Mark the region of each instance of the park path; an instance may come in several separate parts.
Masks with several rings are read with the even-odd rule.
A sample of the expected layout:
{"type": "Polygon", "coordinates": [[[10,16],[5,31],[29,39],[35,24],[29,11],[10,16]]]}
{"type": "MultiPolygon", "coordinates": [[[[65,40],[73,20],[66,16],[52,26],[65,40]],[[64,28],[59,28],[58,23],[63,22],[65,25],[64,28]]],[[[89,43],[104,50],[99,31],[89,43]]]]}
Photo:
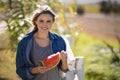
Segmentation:
{"type": "Polygon", "coordinates": [[[113,39],[117,38],[114,36],[117,35],[120,37],[120,15],[111,15],[97,14],[89,14],[85,13],[87,14],[81,16],[79,15],[78,15],[74,18],[69,16],[70,19],[68,20],[73,20],[75,22],[79,25],[83,25],[83,31],[96,37],[108,38],[108,37],[113,39]]]}

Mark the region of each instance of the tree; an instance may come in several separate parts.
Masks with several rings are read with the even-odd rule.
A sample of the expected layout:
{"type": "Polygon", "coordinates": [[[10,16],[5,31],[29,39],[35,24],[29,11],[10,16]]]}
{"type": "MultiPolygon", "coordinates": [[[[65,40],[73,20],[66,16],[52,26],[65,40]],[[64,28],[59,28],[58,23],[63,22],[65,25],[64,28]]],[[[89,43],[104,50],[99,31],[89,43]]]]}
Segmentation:
{"type": "Polygon", "coordinates": [[[27,30],[29,30],[30,25],[31,26],[27,21],[26,19],[25,21],[26,16],[33,11],[36,7],[36,5],[34,1],[33,0],[29,0],[23,1],[25,0],[21,0],[15,1],[17,0],[12,1],[14,0],[8,0],[10,1],[4,4],[8,4],[8,8],[6,13],[5,16],[6,18],[4,20],[7,24],[7,28],[9,32],[10,45],[10,49],[15,49],[19,40],[18,38],[19,38],[21,34],[25,34],[27,30]]]}
{"type": "Polygon", "coordinates": [[[112,13],[110,12],[117,14],[115,13],[120,13],[120,8],[119,10],[120,6],[120,5],[116,0],[113,2],[110,0],[106,1],[101,1],[100,4],[100,11],[103,13],[107,14],[112,13]]]}
{"type": "Polygon", "coordinates": [[[105,41],[103,41],[108,48],[111,52],[113,55],[111,59],[111,63],[115,63],[120,65],[120,55],[119,57],[120,53],[120,36],[118,36],[117,34],[115,35],[117,42],[118,40],[118,43],[119,49],[117,50],[114,48],[115,47],[105,41]]]}

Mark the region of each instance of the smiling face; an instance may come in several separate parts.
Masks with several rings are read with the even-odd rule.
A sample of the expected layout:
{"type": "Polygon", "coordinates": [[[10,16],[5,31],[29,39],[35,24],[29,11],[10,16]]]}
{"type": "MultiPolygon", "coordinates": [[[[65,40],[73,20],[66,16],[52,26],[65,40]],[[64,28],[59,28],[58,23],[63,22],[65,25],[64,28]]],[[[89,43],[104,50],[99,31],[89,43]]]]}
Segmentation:
{"type": "Polygon", "coordinates": [[[39,32],[46,33],[48,33],[50,30],[54,21],[53,20],[53,16],[52,15],[47,13],[48,14],[40,14],[36,20],[35,23],[39,32]]]}

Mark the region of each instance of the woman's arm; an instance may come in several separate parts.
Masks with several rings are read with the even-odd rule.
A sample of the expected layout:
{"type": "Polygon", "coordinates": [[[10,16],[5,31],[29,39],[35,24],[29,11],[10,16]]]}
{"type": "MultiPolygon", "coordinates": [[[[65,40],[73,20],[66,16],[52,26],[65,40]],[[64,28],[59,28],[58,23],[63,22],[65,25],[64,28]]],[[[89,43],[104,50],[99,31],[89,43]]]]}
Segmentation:
{"type": "Polygon", "coordinates": [[[26,49],[25,51],[27,43],[24,43],[26,42],[22,40],[18,45],[17,49],[16,60],[16,72],[22,79],[23,80],[28,80],[29,78],[29,80],[33,78],[35,76],[31,74],[30,71],[34,66],[27,65],[25,57],[25,53],[26,49]]]}

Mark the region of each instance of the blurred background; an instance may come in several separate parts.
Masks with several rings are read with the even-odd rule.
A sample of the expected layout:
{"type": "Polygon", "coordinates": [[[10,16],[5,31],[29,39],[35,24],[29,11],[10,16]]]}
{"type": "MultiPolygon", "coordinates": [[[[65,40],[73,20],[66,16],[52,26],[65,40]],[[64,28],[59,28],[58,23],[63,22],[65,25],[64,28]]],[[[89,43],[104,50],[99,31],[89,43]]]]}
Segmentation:
{"type": "Polygon", "coordinates": [[[84,56],[85,60],[84,64],[85,74],[85,80],[120,80],[120,0],[0,0],[0,80],[19,80],[19,78],[16,74],[15,70],[15,61],[17,44],[26,33],[30,32],[32,28],[31,21],[33,11],[36,9],[38,4],[41,5],[49,5],[55,12],[57,16],[56,21],[53,26],[52,31],[58,33],[62,35],[69,35],[70,37],[70,43],[74,56],[84,56]]]}

